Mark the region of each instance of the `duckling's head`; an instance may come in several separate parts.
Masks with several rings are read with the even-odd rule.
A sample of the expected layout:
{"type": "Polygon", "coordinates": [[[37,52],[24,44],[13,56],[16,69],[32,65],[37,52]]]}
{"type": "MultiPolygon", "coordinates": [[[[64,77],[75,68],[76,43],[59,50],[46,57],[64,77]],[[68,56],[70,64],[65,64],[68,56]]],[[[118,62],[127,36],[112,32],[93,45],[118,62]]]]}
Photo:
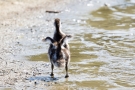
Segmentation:
{"type": "Polygon", "coordinates": [[[55,25],[56,29],[59,29],[61,25],[60,19],[58,18],[56,18],[54,22],[54,27],[55,25]]]}

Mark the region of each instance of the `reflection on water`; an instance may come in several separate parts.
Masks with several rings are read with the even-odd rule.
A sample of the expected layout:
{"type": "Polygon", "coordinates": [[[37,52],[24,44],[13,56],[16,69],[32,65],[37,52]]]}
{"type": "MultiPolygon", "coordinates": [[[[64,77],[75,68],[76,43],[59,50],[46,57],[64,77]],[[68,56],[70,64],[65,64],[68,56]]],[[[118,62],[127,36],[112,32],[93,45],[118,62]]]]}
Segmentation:
{"type": "MultiPolygon", "coordinates": [[[[79,89],[92,89],[97,90],[120,89],[120,90],[124,89],[126,90],[131,89],[131,90],[135,89],[135,34],[135,28],[134,30],[135,24],[135,18],[134,14],[135,14],[134,10],[135,6],[134,4],[128,4],[126,5],[122,5],[114,6],[109,8],[107,7],[103,7],[91,13],[89,19],[88,18],[86,25],[80,25],[80,29],[77,24],[72,24],[73,26],[71,27],[74,27],[78,29],[78,34],[75,34],[74,38],[73,39],[70,43],[71,49],[71,60],[69,74],[70,76],[67,81],[63,78],[59,80],[59,84],[58,84],[49,88],[55,90],[57,87],[59,90],[72,89],[70,90],[79,89]],[[91,27],[97,28],[96,30],[92,28],[91,27]],[[65,88],[62,87],[64,84],[65,88]],[[87,31],[82,31],[85,30],[87,31]]],[[[35,61],[44,61],[48,62],[48,58],[46,54],[37,54],[39,55],[34,55],[28,56],[29,59],[35,61]]],[[[57,69],[56,72],[60,74],[58,75],[63,75],[63,71],[58,72],[57,69]]]]}
{"type": "Polygon", "coordinates": [[[47,54],[38,54],[40,55],[35,55],[27,56],[25,57],[29,58],[30,61],[44,61],[48,62],[46,61],[48,57],[47,54]]]}
{"type": "Polygon", "coordinates": [[[128,29],[134,27],[135,27],[135,12],[134,7],[135,9],[135,4],[124,4],[126,5],[121,5],[115,6],[108,8],[110,7],[103,7],[97,10],[92,12],[91,14],[90,12],[91,17],[87,20],[87,24],[88,22],[92,27],[96,27],[100,29],[112,30],[123,29],[128,29]]]}
{"type": "Polygon", "coordinates": [[[120,31],[118,36],[117,33],[111,33],[107,32],[109,33],[98,34],[99,36],[100,34],[100,39],[99,37],[95,37],[97,34],[93,34],[93,37],[89,37],[90,34],[86,34],[84,38],[86,38],[86,40],[91,40],[91,42],[95,43],[101,47],[102,47],[103,50],[107,50],[105,51],[107,52],[111,55],[114,56],[118,57],[116,56],[125,57],[130,57],[132,56],[133,58],[134,54],[134,47],[135,49],[134,44],[135,40],[134,39],[135,36],[130,35],[130,33],[125,33],[127,32],[123,33],[120,33],[120,31]]]}

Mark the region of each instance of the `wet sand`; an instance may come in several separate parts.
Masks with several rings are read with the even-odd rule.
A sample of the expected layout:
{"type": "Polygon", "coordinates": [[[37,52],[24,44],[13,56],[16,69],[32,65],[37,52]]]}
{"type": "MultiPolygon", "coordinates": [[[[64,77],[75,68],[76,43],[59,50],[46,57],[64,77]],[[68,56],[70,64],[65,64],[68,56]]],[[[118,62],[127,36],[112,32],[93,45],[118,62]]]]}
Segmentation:
{"type": "MultiPolygon", "coordinates": [[[[45,62],[30,62],[23,58],[19,59],[21,58],[16,55],[19,55],[22,50],[23,52],[23,47],[21,47],[19,39],[23,38],[23,35],[18,35],[17,31],[21,28],[27,27],[31,27],[42,23],[46,24],[49,22],[46,20],[40,20],[40,15],[44,14],[46,10],[53,10],[51,11],[63,10],[65,7],[69,2],[68,0],[62,1],[57,2],[57,0],[40,0],[36,1],[26,0],[21,1],[19,0],[1,0],[0,3],[0,33],[0,43],[1,41],[0,50],[0,54],[1,52],[0,59],[0,88],[6,90],[10,90],[10,88],[14,90],[27,89],[27,87],[32,90],[36,82],[32,80],[32,82],[30,82],[29,78],[34,76],[43,74],[43,76],[48,76],[49,73],[48,72],[50,71],[48,67],[51,67],[45,62]],[[46,69],[43,72],[37,69],[37,67],[39,68],[46,69]],[[61,4],[60,6],[58,5],[61,4]]],[[[54,83],[48,83],[49,79],[44,87],[48,86],[54,83]]],[[[50,79],[52,78],[46,77],[50,79]]],[[[39,42],[41,39],[40,37],[40,39],[39,42]]]]}

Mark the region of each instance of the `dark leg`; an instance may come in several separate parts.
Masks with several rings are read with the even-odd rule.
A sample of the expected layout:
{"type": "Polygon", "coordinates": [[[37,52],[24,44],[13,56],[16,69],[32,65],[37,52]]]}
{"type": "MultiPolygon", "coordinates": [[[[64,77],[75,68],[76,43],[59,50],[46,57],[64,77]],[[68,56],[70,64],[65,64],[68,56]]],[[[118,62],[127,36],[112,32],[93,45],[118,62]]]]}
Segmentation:
{"type": "Polygon", "coordinates": [[[65,78],[68,78],[69,77],[68,72],[68,63],[67,61],[65,66],[66,74],[65,78]]]}
{"type": "Polygon", "coordinates": [[[54,76],[53,72],[54,66],[51,62],[51,67],[52,71],[50,75],[51,77],[55,77],[54,76]]]}

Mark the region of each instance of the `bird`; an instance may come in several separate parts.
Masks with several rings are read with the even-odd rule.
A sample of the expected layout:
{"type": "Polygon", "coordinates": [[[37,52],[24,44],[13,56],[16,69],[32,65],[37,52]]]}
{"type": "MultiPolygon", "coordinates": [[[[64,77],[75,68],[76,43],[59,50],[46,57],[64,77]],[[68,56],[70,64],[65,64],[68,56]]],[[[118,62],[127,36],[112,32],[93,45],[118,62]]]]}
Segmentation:
{"type": "Polygon", "coordinates": [[[61,67],[65,67],[66,73],[65,78],[68,78],[69,77],[68,72],[68,67],[70,60],[70,50],[68,42],[68,39],[72,37],[72,35],[66,35],[66,34],[62,32],[61,27],[61,23],[59,18],[56,18],[54,21],[54,23],[55,29],[54,34],[52,39],[50,36],[43,39],[43,41],[49,41],[50,45],[48,51],[48,56],[51,63],[51,72],[50,76],[53,77],[54,77],[53,71],[54,67],[55,66],[60,68],[61,67]]]}

